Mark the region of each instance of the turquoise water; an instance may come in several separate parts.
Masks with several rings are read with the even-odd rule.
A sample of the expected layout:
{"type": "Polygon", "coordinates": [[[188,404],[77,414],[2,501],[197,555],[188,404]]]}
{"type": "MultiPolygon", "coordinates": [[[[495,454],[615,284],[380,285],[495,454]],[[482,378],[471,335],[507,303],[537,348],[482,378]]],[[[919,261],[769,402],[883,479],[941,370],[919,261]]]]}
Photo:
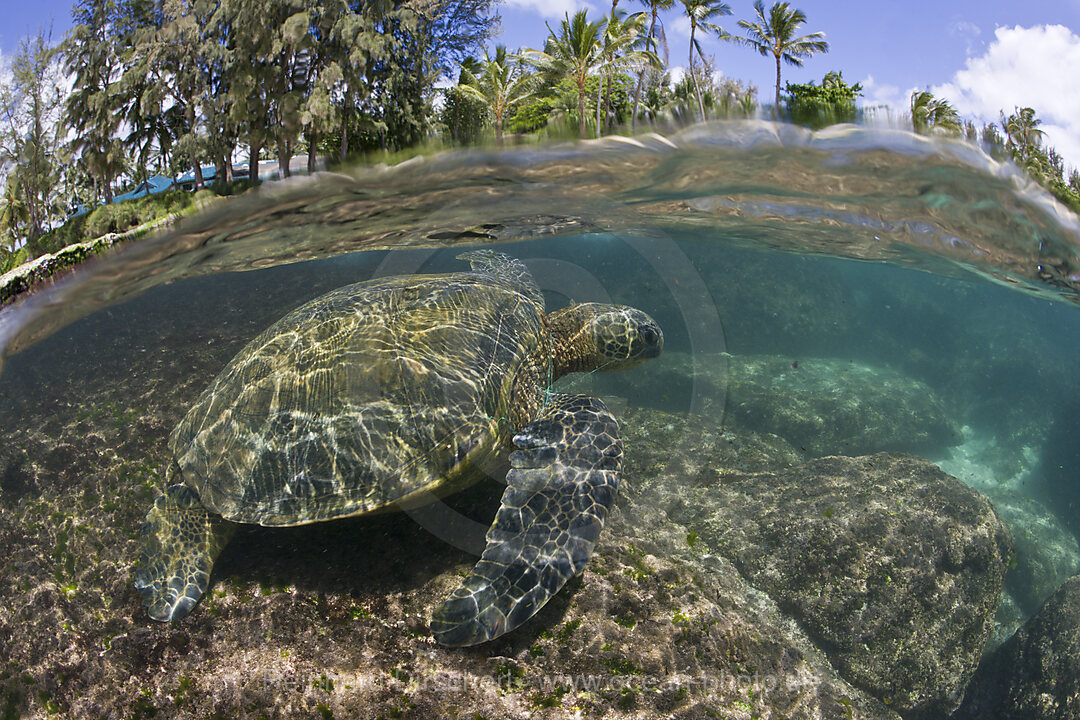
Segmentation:
{"type": "MultiPolygon", "coordinates": [[[[111,563],[118,580],[104,612],[138,619],[137,598],[123,591],[136,526],[161,482],[166,436],[196,396],[245,343],[291,309],[336,287],[384,275],[462,271],[457,255],[468,247],[491,245],[526,262],[544,291],[549,309],[574,301],[620,302],[647,310],[665,330],[665,354],[639,371],[566,378],[564,386],[606,397],[612,409],[644,408],[780,437],[805,458],[907,451],[928,459],[989,498],[1013,535],[1028,576],[1005,587],[993,642],[1003,641],[1065,579],[1080,570],[1080,307],[1078,221],[1016,174],[969,147],[897,133],[851,130],[816,135],[767,125],[724,125],[662,139],[437,157],[398,168],[300,179],[214,210],[168,233],[122,250],[0,312],[3,367],[0,376],[0,496],[10,532],[1,536],[9,561],[3,593],[14,608],[25,606],[34,586],[84,582],[94,564],[111,563]],[[730,364],[728,376],[706,379],[706,369],[730,364]],[[757,410],[739,405],[743,396],[765,398],[757,410]],[[815,431],[810,415],[826,422],[815,431]]],[[[458,508],[481,524],[491,518],[492,497],[471,497],[458,508]]],[[[31,673],[56,670],[55,651],[38,650],[31,673]]],[[[13,706],[32,714],[44,701],[12,689],[13,706]]],[[[223,572],[245,579],[248,565],[229,555],[223,572]]],[[[380,519],[379,533],[406,532],[380,519]]],[[[49,692],[72,703],[62,682],[49,692]]],[[[4,674],[12,688],[20,670],[10,666],[4,674]]]]}

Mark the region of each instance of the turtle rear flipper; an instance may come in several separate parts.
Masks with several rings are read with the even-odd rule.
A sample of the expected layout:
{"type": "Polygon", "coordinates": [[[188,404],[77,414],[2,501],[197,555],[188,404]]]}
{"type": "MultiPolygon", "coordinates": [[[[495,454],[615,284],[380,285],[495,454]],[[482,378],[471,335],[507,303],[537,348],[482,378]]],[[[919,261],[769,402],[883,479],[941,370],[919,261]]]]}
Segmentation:
{"type": "Polygon", "coordinates": [[[617,491],[622,450],[616,421],[601,401],[587,396],[560,395],[545,407],[537,419],[525,426],[513,440],[520,449],[510,456],[511,465],[500,509],[487,535],[487,546],[474,570],[434,614],[430,627],[437,641],[445,645],[464,646],[482,643],[510,631],[534,615],[570,578],[582,571],[592,553],[617,491]]]}
{"type": "Polygon", "coordinates": [[[189,613],[208,588],[210,573],[214,562],[235,529],[233,524],[211,515],[202,505],[196,492],[183,485],[172,485],[155,501],[140,529],[143,539],[143,545],[134,577],[134,585],[141,595],[149,616],[158,621],[180,620],[189,613]]]}

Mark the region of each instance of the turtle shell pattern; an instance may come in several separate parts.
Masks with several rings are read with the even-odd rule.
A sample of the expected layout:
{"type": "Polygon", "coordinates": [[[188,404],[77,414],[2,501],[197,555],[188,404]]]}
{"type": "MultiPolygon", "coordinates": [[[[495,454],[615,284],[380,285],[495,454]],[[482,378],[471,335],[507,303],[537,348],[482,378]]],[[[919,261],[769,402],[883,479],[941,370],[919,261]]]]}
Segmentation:
{"type": "Polygon", "coordinates": [[[510,444],[512,417],[522,418],[522,409],[539,408],[543,390],[539,371],[528,369],[550,353],[542,299],[509,279],[479,272],[378,279],[339,288],[292,311],[248,344],[208,387],[173,432],[169,444],[184,483],[197,491],[205,507],[232,521],[279,526],[296,525],[376,511],[393,503],[404,507],[458,490],[479,478],[478,466],[510,444]]]}

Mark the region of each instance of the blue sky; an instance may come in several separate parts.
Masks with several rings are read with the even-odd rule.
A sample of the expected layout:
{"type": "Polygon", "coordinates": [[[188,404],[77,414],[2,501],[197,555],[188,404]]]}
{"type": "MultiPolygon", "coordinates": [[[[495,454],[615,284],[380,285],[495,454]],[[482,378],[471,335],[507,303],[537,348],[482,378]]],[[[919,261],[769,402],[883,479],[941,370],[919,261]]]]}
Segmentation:
{"type": "MultiPolygon", "coordinates": [[[[862,82],[866,104],[886,103],[903,111],[913,88],[927,88],[952,100],[963,115],[985,121],[997,120],[998,110],[1028,105],[1036,108],[1051,141],[1073,166],[1080,166],[1080,0],[876,0],[793,0],[807,15],[806,31],[824,31],[831,46],[830,53],[813,57],[801,68],[784,67],[784,80],[799,82],[818,80],[829,70],[841,70],[846,80],[862,82]]],[[[497,41],[513,49],[525,46],[541,48],[547,33],[546,20],[556,28],[564,13],[585,7],[594,18],[611,9],[608,2],[583,3],[579,0],[506,0],[501,4],[502,28],[497,41]]],[[[10,57],[21,37],[51,23],[57,39],[70,27],[70,0],[2,0],[4,21],[0,26],[0,53],[10,57]]],[[[707,38],[703,44],[723,74],[757,85],[761,99],[771,98],[774,81],[773,60],[707,38]]],[[[664,14],[672,66],[685,66],[688,46],[686,23],[675,10],[664,14]]],[[[720,22],[730,32],[738,32],[736,20],[752,16],[752,0],[729,0],[734,14],[720,22]]],[[[635,12],[645,7],[636,0],[620,0],[618,8],[635,12]]]]}
{"type": "MultiPolygon", "coordinates": [[[[947,81],[972,53],[979,54],[993,38],[996,26],[1061,24],[1080,32],[1080,0],[911,0],[907,2],[854,0],[793,0],[792,5],[803,10],[807,17],[806,31],[824,31],[831,46],[829,54],[812,58],[803,68],[784,68],[784,78],[797,82],[819,80],[828,70],[842,70],[846,79],[863,80],[870,74],[879,82],[905,87],[934,85],[947,81]]],[[[510,48],[522,44],[540,47],[547,31],[543,23],[546,18],[556,29],[564,13],[583,7],[590,7],[590,16],[609,11],[610,5],[602,1],[585,4],[571,0],[510,0],[502,6],[503,40],[510,48]]],[[[746,50],[709,40],[704,45],[718,60],[718,68],[727,75],[753,82],[763,93],[773,87],[775,70],[771,58],[762,58],[746,50]]],[[[688,45],[685,21],[679,21],[677,11],[665,13],[671,64],[686,64],[688,45]]],[[[727,31],[740,35],[736,20],[753,16],[752,0],[729,0],[734,15],[722,19],[720,23],[727,31]]],[[[618,9],[633,11],[643,9],[642,3],[620,0],[618,9]]]]}
{"type": "MultiPolygon", "coordinates": [[[[806,32],[823,31],[830,46],[828,54],[811,57],[801,68],[783,66],[783,81],[800,82],[819,81],[827,71],[840,70],[847,81],[863,83],[865,105],[886,104],[904,112],[913,89],[927,89],[949,98],[963,115],[981,122],[997,121],[999,110],[1028,105],[1036,108],[1050,141],[1074,168],[1080,166],[1080,0],[870,0],[793,0],[791,4],[807,15],[806,32]]],[[[501,8],[503,30],[499,41],[513,48],[523,45],[540,48],[547,33],[546,21],[556,28],[564,13],[584,7],[595,17],[610,11],[610,3],[573,0],[507,0],[501,8]]],[[[772,97],[775,80],[775,62],[744,48],[709,39],[704,42],[706,53],[715,56],[717,69],[725,75],[755,85],[764,101],[772,97]]],[[[688,23],[674,10],[663,14],[669,45],[669,65],[686,66],[688,46],[688,23]]],[[[728,0],[734,14],[719,22],[728,32],[739,34],[737,20],[753,16],[752,0],[728,0]]],[[[619,9],[636,11],[645,7],[639,1],[619,0],[619,9]]]]}

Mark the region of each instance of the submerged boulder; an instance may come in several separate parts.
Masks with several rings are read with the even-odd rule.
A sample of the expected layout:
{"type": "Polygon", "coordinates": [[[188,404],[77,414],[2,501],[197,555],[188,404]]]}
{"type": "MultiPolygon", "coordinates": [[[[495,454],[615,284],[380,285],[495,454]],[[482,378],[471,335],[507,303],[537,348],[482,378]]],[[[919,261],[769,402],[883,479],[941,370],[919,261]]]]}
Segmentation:
{"type": "Polygon", "coordinates": [[[1001,488],[987,491],[987,495],[998,514],[1009,528],[1016,550],[1014,565],[1006,577],[1006,589],[1015,599],[1025,616],[1033,614],[1052,593],[1066,580],[1080,571],[1080,544],[1055,515],[1039,501],[1012,490],[1001,488]]]}
{"type": "Polygon", "coordinates": [[[986,717],[1001,720],[1074,720],[1080,716],[1080,575],[1071,578],[1052,594],[1043,606],[1013,637],[984,660],[973,679],[961,708],[954,716],[957,720],[981,720],[986,717]]]}
{"type": "MultiPolygon", "coordinates": [[[[692,355],[684,353],[667,353],[640,372],[651,377],[650,387],[691,386],[704,414],[755,432],[778,435],[811,456],[840,455],[856,456],[884,451],[910,452],[925,455],[938,453],[961,441],[962,434],[943,403],[927,384],[892,369],[843,359],[752,355],[692,355]]],[[[609,382],[617,383],[621,380],[613,377],[609,382]]]]}
{"type": "MultiPolygon", "coordinates": [[[[956,707],[988,639],[1013,549],[1008,532],[984,497],[923,459],[883,454],[860,458],[828,457],[799,466],[776,469],[711,462],[709,449],[690,451],[676,433],[666,439],[657,434],[628,444],[629,475],[649,484],[633,492],[638,505],[661,508],[669,520],[683,525],[713,551],[731,560],[748,581],[773,599],[803,627],[844,678],[908,717],[935,717],[956,707]],[[665,476],[646,471],[659,465],[669,468],[665,476]]],[[[727,432],[712,447],[721,449],[741,435],[727,432]]],[[[637,430],[627,427],[630,439],[637,430]]]]}

